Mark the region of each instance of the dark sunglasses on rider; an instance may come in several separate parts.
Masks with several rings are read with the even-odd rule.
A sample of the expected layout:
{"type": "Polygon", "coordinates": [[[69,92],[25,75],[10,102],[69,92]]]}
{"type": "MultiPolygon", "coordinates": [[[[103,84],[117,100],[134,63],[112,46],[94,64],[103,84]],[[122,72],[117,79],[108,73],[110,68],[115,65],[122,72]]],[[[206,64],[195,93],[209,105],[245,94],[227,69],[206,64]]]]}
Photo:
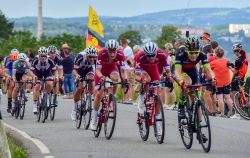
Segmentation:
{"type": "Polygon", "coordinates": [[[94,56],[89,56],[89,58],[97,58],[94,56]]]}
{"type": "Polygon", "coordinates": [[[148,58],[153,57],[155,57],[156,54],[150,54],[146,55],[148,58]]]}
{"type": "Polygon", "coordinates": [[[40,56],[43,58],[47,58],[47,56],[40,56]]]}
{"type": "Polygon", "coordinates": [[[188,54],[193,55],[197,55],[201,52],[197,51],[188,51],[187,50],[188,54]]]}
{"type": "Polygon", "coordinates": [[[25,63],[25,61],[19,61],[19,63],[25,63]]]}

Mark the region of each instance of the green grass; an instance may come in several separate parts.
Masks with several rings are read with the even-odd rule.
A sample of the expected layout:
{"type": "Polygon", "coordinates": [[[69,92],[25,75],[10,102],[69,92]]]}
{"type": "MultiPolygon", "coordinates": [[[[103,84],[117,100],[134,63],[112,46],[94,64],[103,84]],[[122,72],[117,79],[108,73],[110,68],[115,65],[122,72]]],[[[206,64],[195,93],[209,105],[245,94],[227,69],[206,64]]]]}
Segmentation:
{"type": "Polygon", "coordinates": [[[12,158],[27,158],[29,155],[24,147],[20,146],[22,147],[16,145],[14,140],[9,137],[8,136],[8,141],[11,154],[12,158]]]}

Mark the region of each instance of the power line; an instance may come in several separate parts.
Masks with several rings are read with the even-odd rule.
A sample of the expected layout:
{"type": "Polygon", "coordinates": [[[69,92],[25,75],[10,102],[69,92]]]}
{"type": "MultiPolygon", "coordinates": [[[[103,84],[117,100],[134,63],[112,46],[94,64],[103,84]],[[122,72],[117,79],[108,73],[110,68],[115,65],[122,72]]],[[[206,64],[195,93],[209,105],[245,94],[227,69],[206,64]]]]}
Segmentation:
{"type": "Polygon", "coordinates": [[[181,26],[180,29],[182,26],[183,20],[186,15],[187,10],[190,2],[190,0],[189,0],[187,6],[185,10],[184,16],[182,18],[181,22],[181,26]]]}

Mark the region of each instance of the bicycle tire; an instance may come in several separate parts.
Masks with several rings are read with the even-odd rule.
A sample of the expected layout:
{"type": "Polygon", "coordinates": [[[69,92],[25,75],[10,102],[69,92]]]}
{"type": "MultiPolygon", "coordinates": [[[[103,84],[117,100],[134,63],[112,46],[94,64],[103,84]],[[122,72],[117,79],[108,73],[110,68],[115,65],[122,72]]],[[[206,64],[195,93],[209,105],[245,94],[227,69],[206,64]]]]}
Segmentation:
{"type": "Polygon", "coordinates": [[[80,105],[78,104],[76,112],[76,126],[78,130],[81,126],[82,119],[83,113],[83,107],[85,103],[84,104],[83,91],[81,94],[81,101],[80,105]]]}
{"type": "Polygon", "coordinates": [[[198,119],[196,119],[197,125],[196,123],[197,129],[197,135],[200,143],[201,143],[203,149],[207,154],[210,151],[211,147],[211,134],[210,123],[207,111],[203,102],[199,100],[197,108],[196,113],[197,118],[201,118],[198,116],[200,115],[199,110],[199,106],[201,109],[202,118],[202,122],[200,125],[200,120],[198,119]]]}
{"type": "Polygon", "coordinates": [[[97,128],[95,132],[94,130],[94,136],[97,137],[98,137],[101,131],[102,125],[103,110],[104,104],[105,104],[104,101],[104,97],[102,100],[102,107],[100,111],[97,116],[97,128]]]}
{"type": "Polygon", "coordinates": [[[40,122],[41,116],[41,112],[42,112],[41,110],[42,106],[41,108],[41,103],[40,98],[41,100],[40,95],[39,93],[39,97],[37,101],[37,122],[40,122]]]}
{"type": "Polygon", "coordinates": [[[142,115],[138,113],[138,118],[137,123],[139,128],[139,132],[141,137],[143,141],[147,141],[149,134],[150,129],[149,126],[148,113],[146,112],[145,111],[143,115],[142,115]]]}
{"type": "Polygon", "coordinates": [[[160,115],[160,119],[156,119],[155,116],[156,118],[155,113],[153,117],[154,121],[154,131],[156,139],[159,144],[162,144],[164,140],[165,134],[165,121],[164,112],[161,100],[159,97],[159,96],[156,95],[155,98],[155,105],[156,107],[157,103],[159,103],[161,112],[160,115]],[[160,125],[162,130],[161,135],[158,135],[157,130],[157,122],[155,121],[158,121],[159,125],[160,125]]]}
{"type": "Polygon", "coordinates": [[[186,148],[189,149],[192,147],[193,141],[193,132],[192,127],[190,123],[190,118],[192,117],[190,117],[192,113],[190,105],[187,99],[186,103],[186,107],[187,111],[185,113],[185,117],[186,118],[182,119],[178,117],[179,129],[180,135],[183,143],[186,148]]]}
{"type": "Polygon", "coordinates": [[[18,119],[20,111],[20,100],[18,100],[17,102],[16,100],[15,107],[16,107],[14,112],[15,114],[15,118],[18,119]]]}
{"type": "Polygon", "coordinates": [[[110,139],[112,137],[114,130],[116,121],[117,111],[117,105],[116,100],[113,94],[110,94],[109,98],[109,102],[106,110],[107,110],[105,114],[105,116],[104,131],[106,139],[110,139]]]}
{"type": "Polygon", "coordinates": [[[250,120],[250,95],[248,93],[244,92],[246,100],[246,104],[247,102],[248,106],[243,106],[242,103],[241,98],[242,100],[241,96],[242,98],[241,92],[236,92],[233,98],[233,106],[234,108],[240,115],[241,116],[245,119],[250,120]],[[239,103],[239,108],[237,107],[235,102],[236,98],[238,99],[239,103]],[[239,95],[238,97],[236,96],[239,95]]]}
{"type": "Polygon", "coordinates": [[[83,121],[84,129],[87,130],[88,130],[90,123],[91,118],[92,106],[92,100],[90,92],[88,92],[85,97],[85,105],[83,109],[83,121]]]}
{"type": "Polygon", "coordinates": [[[55,116],[55,108],[56,110],[55,103],[55,94],[54,89],[52,89],[49,97],[50,104],[49,108],[49,112],[51,121],[53,121],[55,116]]]}
{"type": "Polygon", "coordinates": [[[25,94],[23,89],[21,92],[22,96],[22,98],[20,102],[20,119],[22,120],[24,116],[25,110],[26,101],[25,100],[25,94]]]}
{"type": "Polygon", "coordinates": [[[45,121],[47,118],[47,111],[48,113],[47,108],[47,92],[45,91],[43,95],[42,104],[41,103],[42,107],[41,109],[42,119],[42,123],[45,123],[45,121]]]}

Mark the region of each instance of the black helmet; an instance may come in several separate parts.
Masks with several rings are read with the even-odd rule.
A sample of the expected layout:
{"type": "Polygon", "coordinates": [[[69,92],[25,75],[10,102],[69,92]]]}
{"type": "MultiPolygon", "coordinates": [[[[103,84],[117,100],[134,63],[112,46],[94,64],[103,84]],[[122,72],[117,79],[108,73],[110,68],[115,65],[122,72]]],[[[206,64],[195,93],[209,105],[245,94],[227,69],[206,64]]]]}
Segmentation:
{"type": "Polygon", "coordinates": [[[200,44],[199,40],[194,37],[189,37],[191,38],[187,38],[185,42],[185,47],[187,51],[199,51],[200,49],[200,44]]]}
{"type": "Polygon", "coordinates": [[[207,44],[203,46],[203,52],[207,54],[207,53],[211,53],[212,49],[212,48],[211,44],[207,44]]]}

